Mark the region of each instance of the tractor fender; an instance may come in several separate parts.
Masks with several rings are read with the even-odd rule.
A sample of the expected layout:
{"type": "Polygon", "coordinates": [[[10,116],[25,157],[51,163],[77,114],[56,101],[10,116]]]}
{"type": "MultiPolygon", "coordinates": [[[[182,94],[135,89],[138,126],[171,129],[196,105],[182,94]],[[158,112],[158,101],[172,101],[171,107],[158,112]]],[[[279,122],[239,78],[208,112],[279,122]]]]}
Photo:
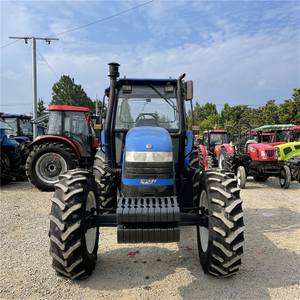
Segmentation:
{"type": "MultiPolygon", "coordinates": [[[[223,148],[225,148],[228,154],[234,154],[234,147],[232,145],[228,144],[224,144],[220,145],[220,147],[219,151],[223,148]]],[[[219,152],[218,155],[219,157],[219,152]]]]}
{"type": "Polygon", "coordinates": [[[8,138],[8,136],[6,135],[4,135],[1,141],[1,145],[4,146],[17,146],[18,144],[18,142],[14,139],[8,138]]]}
{"type": "Polygon", "coordinates": [[[196,148],[199,148],[200,149],[203,156],[206,157],[206,148],[201,144],[196,148]]]}
{"type": "MultiPolygon", "coordinates": [[[[50,142],[55,142],[63,144],[70,148],[74,153],[78,159],[80,159],[83,152],[81,154],[79,151],[75,144],[68,139],[63,137],[57,136],[47,135],[45,135],[41,137],[39,135],[31,144],[31,146],[38,146],[45,143],[50,142]]],[[[79,142],[77,146],[81,146],[79,144],[79,142]]]]}

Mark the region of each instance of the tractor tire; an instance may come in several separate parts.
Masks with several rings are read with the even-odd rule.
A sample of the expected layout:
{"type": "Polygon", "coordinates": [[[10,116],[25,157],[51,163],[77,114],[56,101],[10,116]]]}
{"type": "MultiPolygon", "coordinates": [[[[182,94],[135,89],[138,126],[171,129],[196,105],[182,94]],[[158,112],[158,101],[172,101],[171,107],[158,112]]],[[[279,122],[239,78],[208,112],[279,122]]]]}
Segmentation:
{"type": "Polygon", "coordinates": [[[100,207],[109,209],[117,207],[117,201],[118,191],[116,183],[116,178],[111,174],[105,171],[104,165],[105,161],[103,153],[100,149],[96,153],[94,160],[93,173],[95,177],[96,182],[100,201],[100,207]]]}
{"type": "Polygon", "coordinates": [[[282,188],[286,189],[290,187],[289,186],[291,181],[291,175],[290,168],[288,166],[284,165],[281,169],[281,174],[279,178],[279,182],[281,187],[282,188]]]}
{"type": "Polygon", "coordinates": [[[244,236],[244,229],[242,205],[242,201],[240,198],[240,190],[237,186],[236,180],[233,174],[220,169],[205,170],[200,176],[200,184],[199,207],[204,207],[208,216],[208,228],[197,226],[197,239],[200,262],[205,273],[220,277],[226,277],[237,273],[241,265],[241,258],[243,254],[244,236]]]}
{"type": "MultiPolygon", "coordinates": [[[[27,158],[28,158],[30,151],[28,147],[25,143],[19,143],[18,147],[17,145],[17,150],[21,158],[21,165],[25,166],[27,158]]],[[[24,170],[25,172],[25,169],[24,170]]]]}
{"type": "Polygon", "coordinates": [[[197,201],[198,196],[199,192],[199,187],[200,169],[200,165],[198,156],[198,152],[197,150],[193,150],[190,155],[189,160],[189,168],[195,169],[195,174],[193,178],[193,200],[194,206],[197,201]]]}
{"type": "Polygon", "coordinates": [[[247,179],[245,168],[243,166],[239,166],[237,170],[237,183],[239,188],[244,189],[246,185],[246,177],[247,179]]]}
{"type": "Polygon", "coordinates": [[[59,180],[59,175],[71,169],[77,168],[79,164],[77,158],[71,149],[66,146],[62,144],[56,143],[52,143],[48,142],[39,146],[30,153],[27,159],[25,168],[27,176],[29,180],[33,185],[40,190],[45,191],[54,191],[54,186],[59,180]]]}
{"type": "Polygon", "coordinates": [[[20,174],[21,168],[21,158],[17,150],[17,147],[8,147],[4,146],[2,147],[1,148],[1,167],[0,172],[1,176],[0,183],[3,184],[8,183],[17,179],[13,176],[20,174]]]}
{"type": "Polygon", "coordinates": [[[52,203],[51,212],[49,216],[50,222],[50,229],[49,233],[50,241],[50,255],[53,257],[52,266],[60,276],[66,277],[72,279],[90,276],[94,268],[97,257],[99,234],[99,227],[86,229],[86,217],[90,215],[90,208],[99,208],[96,183],[93,174],[89,171],[85,169],[75,169],[63,174],[59,176],[60,180],[55,186],[55,190],[54,197],[51,199],[52,203]]]}
{"type": "Polygon", "coordinates": [[[300,156],[293,156],[287,161],[287,165],[290,167],[291,173],[291,180],[293,180],[300,181],[300,156]]]}

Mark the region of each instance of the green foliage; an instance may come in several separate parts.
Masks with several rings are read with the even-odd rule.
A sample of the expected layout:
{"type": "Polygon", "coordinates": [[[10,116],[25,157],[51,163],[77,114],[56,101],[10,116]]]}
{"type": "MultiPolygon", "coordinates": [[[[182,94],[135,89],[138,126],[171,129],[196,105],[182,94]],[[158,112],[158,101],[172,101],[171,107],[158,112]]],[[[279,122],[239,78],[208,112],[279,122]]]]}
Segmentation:
{"type": "Polygon", "coordinates": [[[295,87],[293,95],[292,93],[292,99],[285,100],[282,104],[279,105],[279,117],[280,123],[285,124],[295,124],[299,125],[300,123],[300,88],[296,88],[295,87]]]}
{"type": "Polygon", "coordinates": [[[39,98],[38,102],[37,103],[37,117],[39,117],[43,116],[46,112],[47,108],[46,109],[45,104],[42,98],[39,98]]]}
{"type": "MultiPolygon", "coordinates": [[[[284,100],[285,101],[277,106],[274,99],[268,100],[266,104],[258,108],[251,108],[246,105],[239,105],[230,107],[228,103],[225,103],[220,115],[218,113],[215,104],[207,103],[203,106],[196,102],[193,110],[194,120],[194,125],[198,125],[201,129],[199,133],[201,135],[206,128],[211,128],[224,129],[231,133],[233,124],[238,124],[240,119],[241,124],[248,124],[252,126],[252,131],[256,126],[279,124],[291,124],[300,125],[300,88],[293,89],[292,99],[284,100]]],[[[192,127],[192,116],[191,111],[187,111],[186,117],[189,131],[192,127]]],[[[250,127],[242,126],[240,131],[249,130],[250,127]]],[[[238,131],[238,126],[235,126],[234,131],[236,134],[238,131]]]]}
{"type": "Polygon", "coordinates": [[[50,103],[52,105],[65,105],[74,106],[87,107],[95,113],[95,102],[90,99],[85,92],[81,85],[75,84],[74,78],[70,78],[70,76],[63,75],[58,82],[53,85],[52,90],[52,99],[50,103]]]}

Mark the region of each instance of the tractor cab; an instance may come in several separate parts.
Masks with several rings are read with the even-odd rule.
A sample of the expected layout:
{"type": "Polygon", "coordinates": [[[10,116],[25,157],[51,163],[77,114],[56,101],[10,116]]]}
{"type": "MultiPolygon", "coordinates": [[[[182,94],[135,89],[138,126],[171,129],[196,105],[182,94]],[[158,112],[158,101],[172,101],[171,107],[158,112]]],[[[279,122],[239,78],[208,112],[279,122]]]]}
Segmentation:
{"type": "Polygon", "coordinates": [[[215,148],[217,145],[228,144],[228,138],[227,131],[223,130],[208,130],[203,133],[203,144],[207,151],[212,152],[214,152],[215,148]]]}
{"type": "Polygon", "coordinates": [[[285,139],[286,134],[283,134],[283,132],[292,127],[294,127],[294,125],[290,124],[277,124],[273,125],[266,125],[259,127],[255,129],[257,134],[257,142],[260,143],[264,143],[272,145],[272,146],[279,145],[286,142],[285,139]]]}
{"type": "Polygon", "coordinates": [[[282,130],[281,138],[281,142],[289,143],[292,142],[299,142],[300,140],[300,126],[294,126],[296,127],[286,128],[282,130]]]}
{"type": "Polygon", "coordinates": [[[50,111],[47,136],[53,136],[62,137],[68,139],[79,151],[83,157],[91,157],[94,147],[94,143],[93,141],[96,136],[90,117],[92,113],[89,108],[81,107],[66,106],[56,105],[50,105],[47,110],[50,111]]]}

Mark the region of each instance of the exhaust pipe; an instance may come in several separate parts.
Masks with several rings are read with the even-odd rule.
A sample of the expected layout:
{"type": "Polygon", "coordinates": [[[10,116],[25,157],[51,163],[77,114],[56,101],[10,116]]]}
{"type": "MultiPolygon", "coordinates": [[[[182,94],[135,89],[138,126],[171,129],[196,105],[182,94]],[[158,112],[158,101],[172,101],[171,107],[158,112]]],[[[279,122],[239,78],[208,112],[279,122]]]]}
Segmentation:
{"type": "Polygon", "coordinates": [[[115,175],[121,174],[121,169],[116,169],[118,168],[113,167],[112,160],[112,151],[111,147],[112,141],[112,132],[113,128],[112,119],[114,103],[113,102],[115,97],[115,93],[117,84],[117,79],[120,75],[119,74],[119,64],[114,62],[112,62],[108,64],[109,66],[109,70],[108,75],[110,78],[110,92],[109,99],[107,117],[108,115],[106,122],[107,125],[105,131],[105,169],[106,171],[115,175]]]}

